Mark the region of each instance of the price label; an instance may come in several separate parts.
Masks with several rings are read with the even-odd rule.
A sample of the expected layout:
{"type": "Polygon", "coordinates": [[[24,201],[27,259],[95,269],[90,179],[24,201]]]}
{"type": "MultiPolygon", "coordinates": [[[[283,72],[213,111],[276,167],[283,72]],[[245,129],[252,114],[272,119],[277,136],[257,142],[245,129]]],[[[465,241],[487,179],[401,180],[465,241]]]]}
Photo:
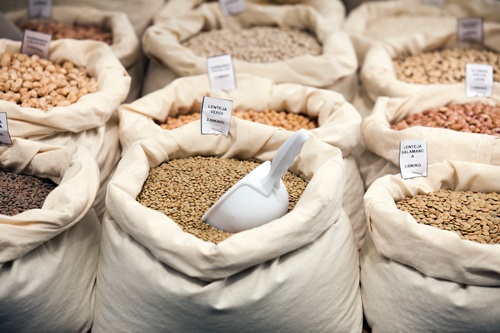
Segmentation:
{"type": "Polygon", "coordinates": [[[230,100],[216,98],[204,96],[202,101],[201,114],[201,134],[221,134],[227,137],[229,132],[230,118],[231,120],[233,102],[230,100]]]}
{"type": "Polygon", "coordinates": [[[21,53],[31,55],[36,54],[42,58],[46,59],[48,57],[51,39],[51,35],[29,30],[24,30],[21,47],[21,53]]]}
{"type": "Polygon", "coordinates": [[[245,0],[219,0],[219,3],[221,8],[224,15],[235,15],[244,12],[246,9],[246,4],[245,0]]]}
{"type": "Polygon", "coordinates": [[[0,112],[0,143],[2,144],[6,144],[11,145],[12,143],[11,137],[9,132],[8,129],[7,116],[6,112],[0,112]]]}
{"type": "Polygon", "coordinates": [[[37,18],[50,18],[52,15],[52,0],[28,0],[28,16],[30,19],[37,18]]]}
{"type": "Polygon", "coordinates": [[[462,18],[457,18],[457,42],[462,43],[466,42],[483,43],[484,34],[483,31],[483,21],[482,17],[466,17],[462,18]]]}
{"type": "Polygon", "coordinates": [[[427,153],[427,147],[425,139],[419,139],[417,140],[404,140],[400,142],[400,159],[399,157],[401,175],[403,179],[408,179],[418,177],[427,177],[427,168],[428,164],[427,153]]]}
{"type": "Polygon", "coordinates": [[[472,97],[483,96],[488,97],[492,95],[493,89],[493,68],[491,65],[483,64],[466,64],[466,97],[472,97]]]}
{"type": "Polygon", "coordinates": [[[421,3],[427,5],[432,5],[440,7],[443,7],[445,3],[445,0],[422,0],[421,3]]]}
{"type": "Polygon", "coordinates": [[[226,54],[207,58],[207,68],[211,89],[212,92],[223,90],[231,90],[236,89],[236,82],[233,64],[231,55],[226,54]]]}

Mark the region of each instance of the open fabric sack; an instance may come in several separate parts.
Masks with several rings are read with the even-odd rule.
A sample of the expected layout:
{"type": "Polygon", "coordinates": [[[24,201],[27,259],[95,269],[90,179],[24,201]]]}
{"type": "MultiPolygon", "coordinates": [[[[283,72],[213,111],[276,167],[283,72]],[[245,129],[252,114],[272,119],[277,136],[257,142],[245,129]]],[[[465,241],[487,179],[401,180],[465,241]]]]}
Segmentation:
{"type": "Polygon", "coordinates": [[[400,142],[404,140],[425,139],[427,143],[427,152],[428,164],[438,163],[446,159],[500,165],[500,137],[492,135],[461,132],[450,129],[415,126],[400,130],[391,129],[391,125],[413,114],[421,113],[426,110],[454,104],[474,103],[480,101],[491,105],[500,104],[500,90],[496,89],[494,95],[489,98],[484,97],[466,98],[464,92],[464,87],[459,84],[450,86],[430,87],[418,93],[406,98],[394,98],[382,97],[378,99],[372,114],[364,119],[362,127],[362,133],[366,147],[365,153],[358,159],[360,171],[367,187],[376,179],[387,174],[396,174],[400,172],[399,154],[400,150],[400,142]]]}
{"type": "Polygon", "coordinates": [[[358,275],[358,253],[349,220],[341,205],[345,176],[344,167],[340,150],[325,143],[312,136],[307,141],[289,170],[310,181],[294,209],[283,216],[259,227],[237,233],[217,244],[206,242],[188,233],[183,232],[177,223],[161,212],[147,208],[135,201],[151,169],[168,160],[196,156],[216,156],[222,158],[253,159],[260,161],[271,160],[280,146],[293,132],[281,130],[273,127],[232,118],[228,138],[221,135],[199,135],[200,122],[196,121],[171,131],[165,131],[153,137],[135,142],[126,150],[108,187],[97,286],[95,318],[93,332],[127,331],[140,332],[160,332],[165,330],[175,332],[361,332],[362,314],[358,275]]]}
{"type": "MultiPolygon", "coordinates": [[[[91,76],[96,77],[99,87],[98,91],[81,97],[77,102],[67,106],[58,106],[45,111],[35,108],[22,107],[14,103],[0,100],[0,111],[7,113],[10,136],[63,146],[82,145],[88,149],[97,161],[100,169],[101,188],[96,201],[96,210],[100,216],[104,209],[105,185],[117,164],[120,154],[117,117],[114,111],[125,99],[128,93],[130,84],[130,77],[109,46],[101,42],[64,39],[51,42],[49,58],[52,62],[58,63],[68,60],[79,66],[85,67],[91,76]]],[[[21,43],[12,41],[0,40],[0,54],[7,52],[19,52],[21,43]]]]}
{"type": "MultiPolygon", "coordinates": [[[[84,6],[54,6],[52,9],[52,19],[58,22],[66,24],[94,25],[111,29],[113,42],[110,46],[115,55],[126,69],[131,78],[131,83],[128,96],[126,101],[132,101],[139,97],[142,86],[144,67],[139,39],[130,20],[126,14],[120,11],[106,11],[84,6]]],[[[17,24],[22,22],[28,20],[27,9],[5,13],[6,17],[17,24]]]]}
{"type": "Polygon", "coordinates": [[[441,332],[465,333],[472,332],[494,333],[499,331],[500,309],[497,305],[500,297],[500,244],[482,244],[472,241],[460,239],[456,233],[417,223],[410,213],[397,209],[395,202],[409,196],[427,193],[443,188],[457,191],[500,192],[500,167],[478,163],[447,161],[429,166],[429,177],[403,180],[398,176],[389,175],[377,180],[367,191],[364,199],[370,233],[361,252],[361,286],[365,318],[374,333],[412,332],[416,333],[441,332]]]}
{"type": "MultiPolygon", "coordinates": [[[[345,9],[341,0],[330,0],[326,1],[320,0],[250,0],[246,3],[255,3],[265,5],[305,5],[310,6],[317,10],[329,23],[331,28],[338,31],[341,27],[345,17],[345,9]]],[[[210,2],[205,0],[168,0],[165,4],[154,17],[154,23],[160,22],[166,19],[187,13],[192,10],[205,3],[210,2]]]]}
{"type": "MultiPolygon", "coordinates": [[[[445,86],[450,84],[421,84],[406,82],[398,79],[394,67],[393,60],[399,56],[408,55],[416,55],[425,52],[462,47],[467,48],[474,47],[469,44],[463,44],[457,43],[455,30],[443,33],[439,32],[435,33],[416,34],[409,37],[405,36],[392,38],[372,46],[366,55],[361,70],[360,77],[362,84],[370,98],[375,102],[379,96],[398,97],[403,97],[408,96],[419,91],[423,88],[429,86],[445,86]]],[[[498,53],[500,52],[500,24],[487,22],[484,25],[484,40],[483,47],[498,53]]],[[[494,82],[494,86],[500,86],[500,82],[494,82]]],[[[465,91],[465,82],[462,82],[463,88],[465,91]]]]}
{"type": "Polygon", "coordinates": [[[12,146],[0,146],[0,166],[2,170],[50,179],[59,185],[47,197],[41,209],[27,210],[14,216],[0,215],[0,332],[88,332],[93,323],[94,295],[100,236],[100,224],[92,208],[99,184],[99,174],[98,167],[94,159],[84,147],[57,147],[21,139],[13,139],[12,146]]]}
{"type": "Polygon", "coordinates": [[[347,182],[344,189],[343,202],[344,209],[351,220],[359,248],[366,232],[366,224],[362,199],[364,192],[363,181],[359,172],[356,160],[353,156],[353,150],[361,138],[361,118],[355,108],[346,101],[340,94],[327,90],[303,86],[298,84],[275,83],[271,80],[255,76],[242,74],[237,76],[238,87],[234,90],[223,92],[211,92],[207,76],[201,75],[176,79],[164,88],[154,92],[130,104],[123,104],[118,109],[120,120],[120,140],[123,147],[127,147],[137,140],[152,136],[164,130],[157,124],[165,123],[167,117],[174,117],[188,114],[199,113],[203,97],[207,96],[224,99],[233,100],[233,111],[262,111],[267,109],[305,115],[312,118],[317,118],[319,127],[309,130],[310,134],[331,145],[341,149],[346,169],[346,176],[347,182]]]}
{"type": "Polygon", "coordinates": [[[481,17],[486,21],[499,22],[500,3],[489,0],[444,0],[442,6],[425,2],[421,0],[401,0],[399,1],[369,1],[363,2],[349,13],[343,25],[344,30],[350,35],[357,54],[359,63],[362,64],[369,49],[379,41],[385,41],[393,37],[400,36],[408,37],[414,34],[441,31],[456,31],[458,17],[481,17]]]}
{"type": "Polygon", "coordinates": [[[291,6],[265,5],[247,3],[245,12],[235,16],[224,16],[217,2],[203,4],[186,14],[173,17],[157,23],[146,30],[142,40],[144,53],[151,59],[143,88],[143,95],[162,88],[176,78],[207,73],[205,57],[197,56],[187,47],[181,44],[181,42],[201,32],[219,29],[244,29],[253,26],[267,26],[292,27],[308,30],[315,35],[323,47],[323,53],[317,56],[311,55],[303,55],[280,61],[264,63],[253,63],[242,60],[233,59],[235,74],[252,74],[268,78],[278,83],[297,83],[313,87],[329,89],[339,92],[349,101],[355,96],[357,87],[357,62],[355,52],[347,33],[333,30],[329,23],[312,6],[295,5],[291,6]]]}

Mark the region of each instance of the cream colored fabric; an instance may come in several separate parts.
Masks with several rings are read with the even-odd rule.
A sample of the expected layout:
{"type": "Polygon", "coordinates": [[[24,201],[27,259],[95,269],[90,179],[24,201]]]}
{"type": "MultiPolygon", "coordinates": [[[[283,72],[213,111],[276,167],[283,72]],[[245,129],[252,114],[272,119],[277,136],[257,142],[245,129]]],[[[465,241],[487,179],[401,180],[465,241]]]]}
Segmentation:
{"type": "MultiPolygon", "coordinates": [[[[401,97],[408,96],[416,92],[429,85],[410,83],[397,79],[393,63],[393,59],[401,55],[415,55],[424,52],[434,51],[440,49],[446,49],[458,47],[456,40],[456,30],[451,31],[422,34],[417,34],[410,37],[405,36],[393,38],[375,45],[370,48],[364,60],[361,70],[360,79],[370,98],[374,101],[380,96],[397,97],[401,97]]],[[[486,22],[484,25],[484,46],[488,49],[492,50],[496,52],[500,52],[500,24],[486,22]]],[[[432,86],[447,85],[445,84],[433,84],[432,86]]],[[[494,85],[499,86],[500,82],[495,82],[494,85]]],[[[465,88],[465,83],[461,83],[465,88]]]]}
{"type": "MultiPolygon", "coordinates": [[[[90,41],[79,41],[66,39],[52,42],[49,58],[56,63],[67,60],[84,67],[98,80],[99,88],[97,92],[83,96],[74,104],[63,107],[56,107],[46,111],[33,108],[26,108],[7,101],[0,100],[0,110],[7,113],[10,136],[42,142],[53,145],[83,145],[89,150],[98,162],[101,173],[101,187],[96,204],[96,211],[101,218],[104,210],[105,185],[117,164],[120,154],[117,117],[114,111],[125,99],[129,91],[130,77],[123,66],[118,60],[109,47],[100,42],[90,41]]],[[[3,40],[0,44],[0,53],[5,51],[18,52],[21,43],[3,40]]]]}
{"type": "Polygon", "coordinates": [[[305,144],[290,170],[301,175],[310,182],[294,210],[282,217],[259,227],[235,234],[217,245],[203,241],[188,233],[184,233],[176,223],[162,213],[142,206],[135,199],[149,173],[149,169],[167,160],[199,155],[213,155],[225,158],[271,160],[280,145],[293,133],[272,127],[232,118],[229,136],[200,135],[198,120],[175,130],[162,132],[156,136],[136,142],[127,149],[108,187],[103,236],[97,286],[95,320],[92,332],[128,331],[141,332],[157,332],[167,330],[175,332],[303,332],[307,331],[360,332],[362,321],[361,302],[358,291],[358,257],[351,226],[340,204],[345,181],[345,172],[340,150],[312,137],[305,144]]]}
{"type": "Polygon", "coordinates": [[[361,286],[365,316],[374,333],[409,332],[497,332],[500,310],[497,305],[500,294],[500,249],[498,245],[480,244],[472,241],[462,240],[455,233],[424,225],[418,224],[410,214],[397,209],[395,202],[405,197],[429,192],[443,188],[461,191],[500,192],[500,167],[468,162],[446,161],[429,167],[429,177],[403,181],[399,176],[386,176],[374,182],[365,195],[365,209],[370,222],[370,232],[361,255],[361,286]]]}
{"type": "Polygon", "coordinates": [[[186,14],[177,16],[158,23],[148,28],[142,39],[144,52],[151,60],[143,87],[143,95],[162,88],[177,77],[206,74],[206,58],[197,56],[180,42],[202,31],[225,28],[230,29],[239,29],[251,26],[260,26],[267,25],[288,26],[309,29],[323,45],[323,54],[318,56],[306,55],[271,63],[252,63],[241,60],[233,59],[234,69],[237,74],[251,74],[269,78],[279,83],[297,83],[309,86],[334,90],[342,94],[349,101],[355,96],[358,82],[356,74],[357,66],[356,54],[347,33],[332,30],[327,20],[323,19],[317,11],[308,6],[269,6],[247,3],[247,10],[241,15],[226,17],[222,14],[218,3],[202,4],[196,9],[186,14]]]}
{"type": "Polygon", "coordinates": [[[13,139],[13,146],[0,146],[0,165],[3,170],[49,178],[59,184],[47,197],[41,209],[29,210],[13,216],[0,215],[0,332],[87,332],[92,325],[94,304],[94,286],[96,275],[100,234],[100,225],[92,207],[99,184],[99,172],[96,162],[84,147],[62,148],[20,139],[13,139]]]}
{"type": "Polygon", "coordinates": [[[460,17],[481,16],[484,20],[499,22],[500,3],[490,0],[446,0],[443,7],[429,4],[424,4],[422,0],[404,0],[394,1],[365,1],[350,12],[344,21],[343,28],[350,35],[358,57],[358,61],[362,64],[365,56],[369,49],[379,41],[385,41],[391,37],[402,36],[410,36],[416,33],[425,33],[439,31],[456,31],[456,19],[460,17]]]}
{"type": "MultiPolygon", "coordinates": [[[[266,0],[250,0],[246,3],[255,3],[263,5],[284,5],[297,4],[310,6],[317,10],[320,14],[328,20],[328,24],[335,30],[339,30],[341,27],[345,17],[345,9],[342,1],[336,0],[330,0],[326,1],[322,0],[302,0],[288,1],[266,0]]],[[[188,12],[209,1],[203,0],[168,0],[154,17],[154,23],[157,23],[169,18],[188,13],[188,12]]]]}
{"type": "Polygon", "coordinates": [[[304,114],[311,117],[318,117],[320,127],[309,131],[323,141],[341,149],[346,165],[348,183],[345,188],[343,207],[350,218],[354,229],[359,248],[366,231],[365,217],[362,211],[364,190],[363,181],[359,172],[357,164],[352,155],[354,149],[361,139],[360,132],[361,118],[356,110],[341,95],[331,91],[294,84],[277,84],[268,79],[258,77],[250,75],[237,75],[238,89],[226,92],[211,92],[206,75],[178,78],[167,86],[138,100],[133,103],[121,105],[118,110],[120,118],[120,140],[124,149],[139,139],[148,137],[162,131],[155,121],[162,123],[169,117],[199,112],[203,96],[208,96],[233,100],[233,111],[244,111],[251,110],[260,111],[268,109],[304,114]]]}
{"type": "Polygon", "coordinates": [[[367,187],[377,178],[389,173],[399,173],[399,149],[401,140],[420,139],[426,139],[428,152],[428,163],[432,164],[448,159],[500,165],[500,138],[490,135],[460,132],[449,129],[434,128],[419,126],[412,127],[399,131],[390,129],[390,125],[403,119],[412,114],[419,113],[431,108],[437,108],[451,104],[471,103],[481,101],[491,104],[500,104],[500,89],[496,89],[494,95],[490,98],[465,98],[464,93],[464,88],[461,84],[452,86],[430,87],[418,93],[406,98],[396,98],[380,97],[376,103],[372,114],[364,119],[362,127],[362,132],[368,154],[366,162],[360,162],[360,169],[367,187]]]}

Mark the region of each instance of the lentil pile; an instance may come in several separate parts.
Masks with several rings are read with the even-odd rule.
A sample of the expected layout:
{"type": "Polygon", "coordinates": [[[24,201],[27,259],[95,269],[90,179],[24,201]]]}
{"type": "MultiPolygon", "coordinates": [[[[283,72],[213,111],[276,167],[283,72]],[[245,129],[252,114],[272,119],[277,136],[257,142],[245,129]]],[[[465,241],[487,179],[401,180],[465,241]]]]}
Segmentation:
{"type": "MultiPolygon", "coordinates": [[[[216,244],[227,238],[233,234],[215,228],[201,220],[202,215],[230,188],[260,164],[253,161],[196,156],[187,158],[171,160],[151,169],[141,191],[137,197],[137,201],[146,207],[163,212],[180,226],[184,231],[194,235],[199,238],[216,244]]],[[[282,179],[289,192],[289,211],[293,209],[305,189],[308,182],[288,171],[282,179]]]]}
{"type": "Polygon", "coordinates": [[[426,110],[421,113],[411,115],[400,121],[391,125],[391,129],[398,130],[402,130],[414,126],[421,126],[450,129],[463,132],[468,132],[486,134],[500,136],[500,105],[491,105],[478,102],[476,103],[471,103],[451,105],[433,109],[426,110]]]}
{"type": "Polygon", "coordinates": [[[43,59],[36,55],[29,56],[25,54],[5,52],[0,59],[0,99],[15,103],[24,107],[28,107],[37,108],[44,111],[57,106],[67,106],[76,102],[80,97],[98,90],[98,85],[96,79],[89,76],[85,68],[75,66],[71,61],[64,61],[61,65],[53,63],[49,60],[43,59]]]}
{"type": "Polygon", "coordinates": [[[27,175],[17,174],[5,171],[0,171],[0,186],[2,193],[0,197],[0,214],[11,216],[21,213],[27,210],[36,209],[40,209],[49,193],[55,188],[57,187],[57,184],[48,179],[27,175]]]}
{"type": "Polygon", "coordinates": [[[20,30],[30,30],[52,35],[53,40],[64,38],[67,38],[81,40],[92,40],[101,41],[111,45],[112,43],[112,34],[110,30],[96,25],[71,23],[65,23],[54,21],[27,21],[19,24],[20,30]]]}
{"type": "Polygon", "coordinates": [[[215,30],[201,32],[180,43],[197,55],[203,57],[209,57],[224,54],[231,54],[233,58],[253,63],[263,63],[279,61],[303,55],[318,55],[322,54],[322,45],[313,35],[306,31],[295,28],[288,28],[259,26],[244,29],[234,30],[227,29],[215,30]]]}
{"type": "Polygon", "coordinates": [[[490,64],[493,68],[493,80],[500,83],[500,58],[498,53],[487,50],[452,48],[454,49],[448,49],[421,53],[416,55],[399,57],[393,60],[395,70],[397,79],[410,83],[423,84],[431,84],[436,83],[447,84],[460,83],[465,81],[465,65],[469,63],[490,64]]]}
{"type": "Polygon", "coordinates": [[[396,202],[398,209],[409,212],[415,219],[419,223],[454,232],[458,234],[461,239],[475,241],[484,244],[500,244],[500,193],[484,193],[468,191],[456,191],[441,189],[432,193],[413,196],[396,202]]]}
{"type": "MultiPolygon", "coordinates": [[[[282,128],[286,130],[295,131],[303,128],[309,130],[318,127],[317,119],[306,116],[301,114],[289,113],[285,111],[279,111],[266,109],[259,112],[254,110],[242,111],[233,111],[233,116],[247,120],[263,124],[282,128]]],[[[174,117],[167,117],[166,122],[159,125],[164,129],[171,130],[195,120],[200,119],[200,112],[174,117]]]]}

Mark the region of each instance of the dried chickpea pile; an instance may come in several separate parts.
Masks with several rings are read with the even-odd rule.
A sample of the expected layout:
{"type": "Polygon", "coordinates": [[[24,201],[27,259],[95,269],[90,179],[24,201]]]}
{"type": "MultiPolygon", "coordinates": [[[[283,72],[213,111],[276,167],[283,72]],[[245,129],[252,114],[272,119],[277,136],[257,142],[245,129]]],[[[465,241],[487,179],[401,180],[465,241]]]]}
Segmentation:
{"type": "Polygon", "coordinates": [[[40,209],[48,195],[58,185],[51,181],[51,180],[28,175],[17,174],[5,171],[0,171],[0,186],[2,193],[0,197],[0,214],[3,215],[12,216],[23,212],[27,210],[36,209],[40,209]]]}
{"type": "Polygon", "coordinates": [[[12,102],[25,107],[37,108],[44,111],[57,106],[67,106],[76,102],[80,97],[98,90],[98,85],[96,79],[90,76],[84,68],[76,66],[68,60],[59,65],[54,63],[49,60],[43,59],[36,55],[29,56],[25,54],[5,52],[0,59],[0,99],[12,102]]]}
{"type": "Polygon", "coordinates": [[[429,84],[438,83],[445,84],[460,83],[465,81],[465,66],[467,63],[490,64],[493,68],[493,80],[500,83],[500,58],[498,53],[487,50],[467,49],[455,48],[428,52],[424,52],[416,55],[399,57],[393,60],[395,70],[397,79],[410,83],[423,84],[429,84]]]}
{"type": "Polygon", "coordinates": [[[20,30],[30,30],[52,35],[52,40],[67,38],[81,40],[92,40],[101,41],[111,45],[112,43],[112,32],[108,29],[96,25],[72,23],[72,24],[53,21],[28,21],[19,24],[20,30]]]}
{"type": "Polygon", "coordinates": [[[491,105],[478,102],[473,104],[470,103],[445,106],[440,108],[426,110],[421,113],[411,115],[400,121],[390,126],[395,130],[402,130],[414,126],[422,126],[451,129],[456,131],[478,133],[500,136],[500,105],[491,105]]]}
{"type": "Polygon", "coordinates": [[[236,30],[224,29],[201,32],[180,43],[197,55],[203,57],[208,57],[223,54],[231,54],[233,58],[253,63],[263,63],[279,61],[303,55],[318,55],[322,54],[322,46],[318,40],[311,34],[306,31],[295,28],[285,28],[260,26],[236,30]]]}
{"type": "Polygon", "coordinates": [[[418,223],[429,225],[444,230],[456,232],[462,239],[474,241],[484,244],[500,244],[500,193],[484,193],[468,191],[456,191],[441,189],[428,194],[412,196],[396,202],[398,209],[408,212],[413,216],[418,223]]]}
{"type": "MultiPolygon", "coordinates": [[[[309,130],[318,127],[317,120],[301,114],[289,113],[285,111],[278,111],[266,109],[259,112],[254,110],[242,111],[233,111],[233,116],[247,120],[263,124],[282,128],[286,130],[295,131],[303,128],[309,130]]],[[[182,115],[175,117],[167,117],[166,122],[160,125],[163,129],[170,130],[181,126],[195,120],[200,119],[200,113],[192,113],[194,114],[182,115]]]]}
{"type": "MultiPolygon", "coordinates": [[[[195,157],[171,160],[151,169],[148,177],[141,191],[137,197],[137,201],[146,207],[163,212],[180,226],[184,232],[190,233],[203,240],[211,242],[218,243],[232,235],[232,234],[215,228],[201,220],[204,213],[227,191],[242,178],[260,164],[252,161],[195,156],[195,157]]],[[[289,211],[293,209],[305,189],[308,182],[288,171],[282,179],[289,192],[289,211]]]]}

